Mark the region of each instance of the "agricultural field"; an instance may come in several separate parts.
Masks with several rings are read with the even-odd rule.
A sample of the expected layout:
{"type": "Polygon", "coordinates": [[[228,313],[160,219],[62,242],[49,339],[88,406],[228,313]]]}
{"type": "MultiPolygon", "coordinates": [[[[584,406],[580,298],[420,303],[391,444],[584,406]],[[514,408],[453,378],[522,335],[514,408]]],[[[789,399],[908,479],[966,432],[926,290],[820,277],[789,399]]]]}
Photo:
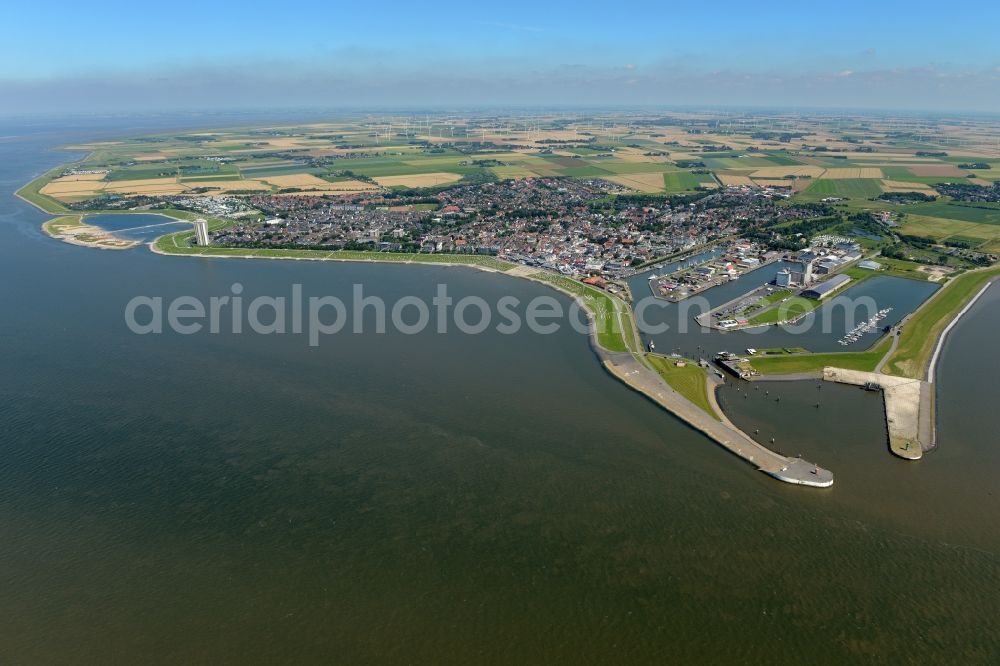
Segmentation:
{"type": "Polygon", "coordinates": [[[1000,225],[1000,204],[954,202],[950,201],[937,201],[933,202],[901,206],[897,209],[910,214],[950,220],[956,220],[979,224],[1000,225]]]}
{"type": "Polygon", "coordinates": [[[818,199],[829,197],[838,197],[852,199],[867,199],[878,196],[883,191],[880,180],[874,179],[831,179],[823,178],[815,181],[801,193],[803,198],[818,199]]]}
{"type": "Polygon", "coordinates": [[[412,188],[428,187],[456,182],[462,178],[459,174],[449,173],[438,172],[434,173],[417,174],[409,175],[376,177],[374,180],[384,187],[396,187],[398,186],[412,188]]]}
{"type": "Polygon", "coordinates": [[[957,241],[968,242],[974,247],[979,247],[988,252],[997,252],[1000,247],[1000,225],[996,224],[973,222],[920,215],[908,214],[900,228],[900,232],[906,234],[932,237],[940,241],[957,241]]]}
{"type": "Polygon", "coordinates": [[[831,168],[826,170],[823,174],[824,179],[850,180],[867,179],[881,179],[883,176],[881,169],[872,167],[852,167],[850,168],[831,168]]]}
{"type": "Polygon", "coordinates": [[[912,182],[888,180],[883,179],[880,184],[884,192],[918,192],[930,196],[936,196],[937,192],[929,185],[917,182],[912,182]]]}

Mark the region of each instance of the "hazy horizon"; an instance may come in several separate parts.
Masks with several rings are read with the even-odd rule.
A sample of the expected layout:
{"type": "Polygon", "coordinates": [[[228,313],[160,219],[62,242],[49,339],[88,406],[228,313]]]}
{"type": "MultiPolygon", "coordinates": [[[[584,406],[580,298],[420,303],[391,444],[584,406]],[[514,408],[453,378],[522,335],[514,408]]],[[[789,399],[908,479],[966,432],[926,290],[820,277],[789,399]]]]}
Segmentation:
{"type": "Polygon", "coordinates": [[[303,3],[282,13],[258,13],[181,1],[163,9],[108,2],[99,14],[70,3],[57,3],[43,15],[27,4],[8,8],[0,49],[0,89],[4,113],[202,110],[251,108],[525,106],[713,106],[991,112],[1000,111],[1000,57],[992,33],[1000,11],[986,2],[963,6],[963,21],[933,21],[939,6],[909,2],[905,10],[854,1],[839,3],[836,12],[782,1],[750,12],[744,4],[717,2],[710,13],[693,6],[670,6],[641,2],[624,8],[579,4],[566,8],[513,1],[498,10],[445,1],[429,8],[389,4],[375,13],[362,8],[303,3]]]}

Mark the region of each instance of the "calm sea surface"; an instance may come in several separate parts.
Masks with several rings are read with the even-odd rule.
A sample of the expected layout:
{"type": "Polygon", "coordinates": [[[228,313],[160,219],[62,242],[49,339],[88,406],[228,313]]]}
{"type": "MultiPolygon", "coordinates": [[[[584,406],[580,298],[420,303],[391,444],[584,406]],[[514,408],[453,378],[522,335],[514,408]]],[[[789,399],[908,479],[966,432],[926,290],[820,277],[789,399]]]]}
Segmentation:
{"type": "Polygon", "coordinates": [[[0,123],[0,663],[666,663],[678,661],[776,663],[997,663],[1000,657],[1000,410],[996,410],[1000,288],[993,288],[954,330],[945,349],[939,382],[939,449],[917,464],[896,460],[887,451],[881,403],[863,390],[804,382],[725,390],[722,400],[735,422],[835,471],[836,485],[828,491],[788,487],[755,471],[604,373],[584,337],[565,327],[557,334],[342,334],[311,348],[304,335],[133,335],[125,325],[124,307],[134,296],[225,296],[238,281],[247,297],[287,294],[295,282],[309,295],[349,296],[354,283],[392,302],[410,294],[429,299],[443,282],[455,298],[555,295],[540,285],[461,268],[163,257],[140,248],[118,252],[79,248],[47,239],[38,227],[47,216],[10,196],[13,189],[71,156],[46,150],[60,144],[164,129],[253,122],[215,117],[0,123]]]}

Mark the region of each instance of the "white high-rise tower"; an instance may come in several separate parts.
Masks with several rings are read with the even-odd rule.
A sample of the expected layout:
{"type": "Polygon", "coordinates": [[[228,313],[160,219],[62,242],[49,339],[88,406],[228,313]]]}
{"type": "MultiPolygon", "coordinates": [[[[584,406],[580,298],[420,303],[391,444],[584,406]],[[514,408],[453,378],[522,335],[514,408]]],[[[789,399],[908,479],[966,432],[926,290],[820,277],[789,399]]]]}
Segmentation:
{"type": "Polygon", "coordinates": [[[200,246],[209,246],[211,241],[209,237],[207,223],[205,219],[198,219],[194,222],[197,244],[200,246]]]}

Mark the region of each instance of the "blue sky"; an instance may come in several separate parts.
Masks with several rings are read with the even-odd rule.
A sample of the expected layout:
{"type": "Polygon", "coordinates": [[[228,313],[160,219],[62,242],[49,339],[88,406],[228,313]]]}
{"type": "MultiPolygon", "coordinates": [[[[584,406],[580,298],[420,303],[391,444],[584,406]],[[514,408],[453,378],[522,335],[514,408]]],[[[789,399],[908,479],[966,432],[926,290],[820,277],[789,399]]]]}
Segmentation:
{"type": "Polygon", "coordinates": [[[549,3],[545,2],[329,3],[199,3],[181,2],[21,3],[4,8],[0,36],[0,97],[4,111],[31,111],[62,105],[72,110],[268,106],[647,104],[759,105],[963,109],[1000,112],[1000,8],[989,2],[965,2],[949,14],[940,2],[715,2],[549,3]]]}

